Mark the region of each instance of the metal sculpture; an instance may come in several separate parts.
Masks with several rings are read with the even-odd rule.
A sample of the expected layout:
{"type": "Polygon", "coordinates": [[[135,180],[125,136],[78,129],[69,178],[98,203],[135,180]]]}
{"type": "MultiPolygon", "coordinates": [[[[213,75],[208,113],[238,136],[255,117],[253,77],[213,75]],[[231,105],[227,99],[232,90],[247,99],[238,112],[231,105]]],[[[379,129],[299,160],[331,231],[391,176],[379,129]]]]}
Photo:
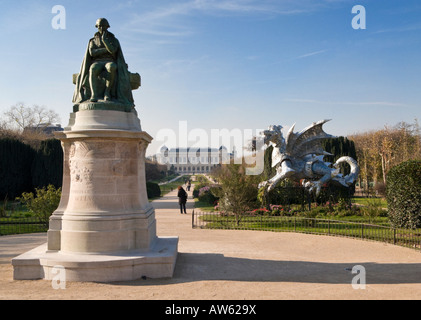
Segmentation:
{"type": "Polygon", "coordinates": [[[315,193],[318,196],[323,185],[331,181],[336,182],[346,187],[351,186],[357,179],[359,172],[359,167],[357,163],[353,158],[346,156],[340,158],[333,164],[323,161],[324,156],[331,155],[322,148],[322,140],[335,137],[324,132],[322,125],[331,120],[323,120],[315,123],[297,133],[294,133],[295,124],[289,130],[285,140],[282,134],[282,126],[278,125],[273,125],[261,133],[265,144],[269,146],[273,146],[272,159],[272,167],[276,167],[276,175],[272,178],[259,184],[259,187],[265,187],[270,192],[280,181],[287,178],[296,181],[302,181],[302,185],[311,193],[315,193]],[[340,172],[339,165],[342,163],[348,163],[351,169],[349,174],[344,176],[340,172]]]}

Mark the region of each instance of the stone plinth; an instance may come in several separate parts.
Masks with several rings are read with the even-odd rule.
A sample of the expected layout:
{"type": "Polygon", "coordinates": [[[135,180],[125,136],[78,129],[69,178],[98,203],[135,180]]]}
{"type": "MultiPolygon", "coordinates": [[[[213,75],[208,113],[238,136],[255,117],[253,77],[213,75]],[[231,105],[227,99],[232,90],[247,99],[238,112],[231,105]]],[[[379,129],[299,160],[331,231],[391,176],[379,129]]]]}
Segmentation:
{"type": "Polygon", "coordinates": [[[142,276],[153,277],[171,277],[174,268],[177,254],[178,238],[158,238],[156,234],[156,223],[154,210],[147,197],[145,173],[145,151],[153,137],[141,130],[140,122],[134,112],[128,112],[97,110],[86,110],[73,113],[68,127],[56,136],[61,140],[64,153],[64,162],[62,196],[60,205],[50,218],[47,244],[12,260],[15,279],[32,279],[41,278],[50,279],[50,269],[57,265],[69,270],[71,276],[69,281],[112,281],[136,279],[142,276]]]}

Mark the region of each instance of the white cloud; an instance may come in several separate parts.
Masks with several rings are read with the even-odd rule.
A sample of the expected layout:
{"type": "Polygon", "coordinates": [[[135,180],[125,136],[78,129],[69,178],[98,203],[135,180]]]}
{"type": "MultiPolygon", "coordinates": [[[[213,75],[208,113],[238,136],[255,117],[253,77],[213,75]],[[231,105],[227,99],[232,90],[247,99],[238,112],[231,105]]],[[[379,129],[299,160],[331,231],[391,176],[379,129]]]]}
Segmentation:
{"type": "Polygon", "coordinates": [[[320,54],[324,53],[328,50],[320,50],[318,51],[312,52],[305,54],[299,56],[294,59],[300,59],[309,57],[320,54]]]}
{"type": "Polygon", "coordinates": [[[192,27],[188,25],[186,17],[203,15],[216,16],[229,16],[236,15],[259,16],[263,15],[272,17],[279,15],[293,15],[313,11],[319,8],[320,3],[315,5],[313,1],[305,0],[222,0],[190,0],[181,2],[168,1],[164,4],[153,9],[139,14],[133,14],[128,21],[125,28],[141,34],[169,37],[181,37],[193,35],[197,32],[192,27]]]}
{"type": "Polygon", "coordinates": [[[331,105],[342,105],[365,106],[375,106],[396,107],[411,107],[408,105],[403,103],[386,101],[359,101],[361,102],[355,101],[323,101],[311,99],[291,98],[287,98],[289,99],[284,99],[285,102],[302,103],[314,104],[331,105]]]}
{"type": "Polygon", "coordinates": [[[393,28],[384,29],[378,30],[372,33],[373,34],[389,33],[408,32],[418,31],[421,30],[421,26],[420,24],[416,24],[416,25],[405,26],[401,26],[393,28]]]}

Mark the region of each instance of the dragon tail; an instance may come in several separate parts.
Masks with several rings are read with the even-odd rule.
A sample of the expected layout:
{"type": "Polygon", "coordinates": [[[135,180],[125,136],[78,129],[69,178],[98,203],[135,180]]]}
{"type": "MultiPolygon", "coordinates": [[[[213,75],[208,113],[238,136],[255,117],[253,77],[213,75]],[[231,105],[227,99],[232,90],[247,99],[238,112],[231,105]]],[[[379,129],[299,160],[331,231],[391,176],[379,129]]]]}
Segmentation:
{"type": "Polygon", "coordinates": [[[359,174],[359,168],[358,164],[356,160],[348,156],[343,156],[337,160],[333,166],[338,169],[340,163],[347,163],[350,167],[351,169],[349,174],[344,177],[339,177],[334,179],[347,186],[351,185],[356,181],[359,174]]]}

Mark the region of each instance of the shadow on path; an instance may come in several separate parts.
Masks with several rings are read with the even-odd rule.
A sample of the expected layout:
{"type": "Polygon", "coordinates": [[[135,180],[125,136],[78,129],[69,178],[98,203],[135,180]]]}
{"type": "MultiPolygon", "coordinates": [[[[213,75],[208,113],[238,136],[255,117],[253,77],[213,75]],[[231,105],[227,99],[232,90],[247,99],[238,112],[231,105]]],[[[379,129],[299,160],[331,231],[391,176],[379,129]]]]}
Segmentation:
{"type": "MultiPolygon", "coordinates": [[[[227,257],[222,254],[212,253],[183,253],[179,252],[173,278],[157,280],[153,279],[139,280],[128,282],[121,282],[117,284],[126,285],[169,284],[202,281],[211,281],[215,280],[226,281],[283,282],[312,283],[339,284],[350,284],[352,280],[357,274],[352,274],[352,268],[357,265],[365,267],[367,284],[416,284],[421,283],[421,263],[376,263],[365,261],[357,261],[350,263],[291,261],[264,260],[232,257],[227,257]]],[[[179,210],[178,199],[174,191],[152,203],[155,209],[174,209],[179,210]]],[[[194,201],[190,196],[187,204],[189,208],[194,208],[194,201]]]]}
{"type": "Polygon", "coordinates": [[[339,284],[350,284],[357,273],[353,274],[351,271],[354,266],[361,265],[366,269],[366,284],[414,284],[421,283],[421,263],[409,264],[393,264],[387,263],[383,264],[358,261],[354,263],[327,263],[319,262],[263,260],[227,257],[221,254],[195,253],[179,253],[173,279],[152,279],[113,283],[120,285],[147,285],[163,283],[169,284],[202,281],[240,281],[263,282],[283,282],[339,284]]]}

